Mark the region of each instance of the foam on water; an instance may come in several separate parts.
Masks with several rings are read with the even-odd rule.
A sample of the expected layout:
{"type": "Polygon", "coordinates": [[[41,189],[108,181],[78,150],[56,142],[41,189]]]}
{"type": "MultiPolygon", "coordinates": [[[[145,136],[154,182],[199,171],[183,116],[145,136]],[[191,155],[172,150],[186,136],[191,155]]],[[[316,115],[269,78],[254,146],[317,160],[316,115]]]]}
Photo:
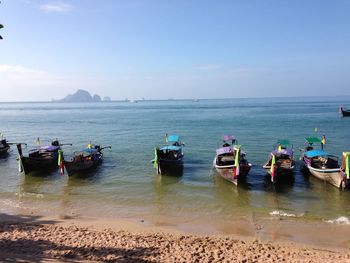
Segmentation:
{"type": "Polygon", "coordinates": [[[172,218],[203,218],[211,221],[214,215],[231,223],[232,218],[258,213],[269,217],[294,219],[303,216],[300,212],[307,211],[307,216],[313,218],[336,219],[340,215],[350,218],[350,191],[341,191],[306,174],[300,169],[299,151],[295,152],[296,167],[293,179],[272,185],[270,179],[262,167],[277,139],[289,139],[296,149],[304,145],[304,137],[326,134],[328,141],[326,150],[337,155],[350,148],[350,140],[344,140],[348,135],[350,118],[340,118],[338,111],[339,105],[346,105],[350,98],[299,98],[200,100],[197,104],[190,101],[153,101],[134,103],[61,103],[30,103],[0,104],[1,130],[10,142],[28,142],[28,147],[23,149],[25,155],[36,146],[37,136],[44,144],[57,137],[62,143],[74,143],[63,147],[66,158],[70,159],[74,151],[80,151],[90,142],[102,145],[112,145],[112,150],[105,151],[103,164],[87,176],[60,176],[58,170],[48,173],[39,173],[25,176],[18,173],[17,151],[15,146],[11,146],[13,152],[0,161],[0,200],[14,199],[14,204],[0,203],[0,209],[17,210],[12,205],[27,206],[31,209],[43,206],[43,210],[55,211],[56,207],[67,211],[112,216],[125,216],[129,215],[172,218]],[[213,168],[215,152],[224,134],[234,134],[253,166],[246,179],[237,187],[221,178],[213,168]],[[174,175],[158,176],[150,161],[154,156],[154,145],[163,146],[166,132],[179,134],[186,143],[184,169],[174,175]],[[314,132],[316,126],[319,132],[314,132]]]}
{"type": "Polygon", "coordinates": [[[287,217],[302,217],[304,214],[303,213],[299,214],[287,213],[281,210],[277,210],[270,212],[271,217],[272,216],[287,217]]]}
{"type": "Polygon", "coordinates": [[[350,220],[349,218],[344,216],[341,216],[333,220],[327,220],[326,222],[328,223],[342,225],[350,225],[350,220]]]}

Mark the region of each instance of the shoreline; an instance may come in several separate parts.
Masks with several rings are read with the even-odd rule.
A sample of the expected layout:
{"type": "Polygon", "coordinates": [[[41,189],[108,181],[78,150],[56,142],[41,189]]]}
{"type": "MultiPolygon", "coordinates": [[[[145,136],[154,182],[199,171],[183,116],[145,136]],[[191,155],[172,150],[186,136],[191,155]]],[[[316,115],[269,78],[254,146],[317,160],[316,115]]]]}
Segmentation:
{"type": "Polygon", "coordinates": [[[278,261],[295,262],[350,262],[350,249],[349,227],[325,224],[316,224],[312,222],[296,222],[299,220],[273,220],[269,224],[261,221],[256,223],[252,232],[249,225],[236,221],[236,226],[229,234],[207,233],[198,233],[197,229],[167,225],[158,225],[145,220],[125,219],[73,218],[68,216],[59,218],[36,215],[12,215],[0,213],[0,260],[27,260],[31,257],[32,262],[53,259],[61,261],[68,260],[76,260],[80,262],[83,260],[119,262],[158,262],[165,261],[176,262],[180,261],[193,262],[220,262],[224,261],[249,262],[274,262],[278,261]],[[271,227],[276,229],[275,236],[272,235],[271,227]],[[313,224],[314,232],[310,232],[313,224]],[[309,240],[304,239],[309,235],[309,240]],[[305,236],[300,236],[302,232],[305,236]]]}

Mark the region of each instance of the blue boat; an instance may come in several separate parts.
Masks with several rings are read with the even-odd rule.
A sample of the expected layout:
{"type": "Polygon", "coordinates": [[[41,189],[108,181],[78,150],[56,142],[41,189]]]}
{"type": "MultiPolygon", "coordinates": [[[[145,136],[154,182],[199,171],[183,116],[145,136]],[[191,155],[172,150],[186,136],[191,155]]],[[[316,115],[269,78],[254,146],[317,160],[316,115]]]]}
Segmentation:
{"type": "Polygon", "coordinates": [[[184,156],[183,149],[184,143],[182,143],[178,135],[166,135],[166,145],[160,148],[156,147],[155,150],[155,157],[153,161],[154,166],[157,170],[157,174],[163,174],[167,172],[167,171],[171,171],[177,169],[183,169],[183,160],[184,156]]]}
{"type": "Polygon", "coordinates": [[[89,144],[88,148],[82,150],[77,152],[74,152],[72,160],[67,161],[63,159],[62,150],[60,153],[60,158],[59,164],[60,162],[61,173],[64,174],[64,166],[66,169],[68,176],[79,173],[83,174],[89,171],[94,169],[102,163],[103,159],[103,150],[107,148],[111,149],[111,146],[101,147],[98,145],[93,145],[89,144]]]}

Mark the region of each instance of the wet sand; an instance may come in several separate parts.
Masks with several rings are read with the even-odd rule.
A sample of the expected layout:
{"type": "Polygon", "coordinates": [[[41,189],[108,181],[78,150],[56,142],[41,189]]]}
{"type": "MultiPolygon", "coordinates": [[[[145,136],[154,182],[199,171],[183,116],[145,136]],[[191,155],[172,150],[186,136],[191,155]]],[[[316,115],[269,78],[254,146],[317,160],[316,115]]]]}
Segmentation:
{"type": "MultiPolygon", "coordinates": [[[[31,215],[27,216],[17,215],[0,214],[0,261],[46,262],[57,261],[80,262],[89,261],[120,262],[350,262],[350,250],[346,249],[347,245],[338,248],[334,247],[327,248],[294,242],[270,241],[248,235],[240,237],[236,235],[208,235],[192,234],[165,227],[150,226],[147,222],[116,221],[105,221],[101,220],[62,218],[53,219],[31,215]]],[[[260,226],[260,231],[265,227],[260,226]]]]}

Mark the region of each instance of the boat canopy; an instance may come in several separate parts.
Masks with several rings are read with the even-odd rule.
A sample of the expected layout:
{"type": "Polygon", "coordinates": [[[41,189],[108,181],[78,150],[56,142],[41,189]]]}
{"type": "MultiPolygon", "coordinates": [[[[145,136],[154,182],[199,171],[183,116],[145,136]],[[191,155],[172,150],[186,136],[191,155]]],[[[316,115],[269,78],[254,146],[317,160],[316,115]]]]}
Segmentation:
{"type": "Polygon", "coordinates": [[[234,141],[237,139],[232,135],[224,135],[222,138],[222,140],[227,141],[234,141]]]}
{"type": "Polygon", "coordinates": [[[285,155],[292,156],[293,154],[293,150],[291,149],[283,149],[279,150],[278,149],[274,150],[270,153],[277,156],[285,155]]]}
{"type": "Polygon", "coordinates": [[[230,153],[234,152],[232,151],[234,150],[230,147],[222,147],[220,148],[219,148],[216,150],[216,154],[219,155],[230,153]]]}
{"type": "Polygon", "coordinates": [[[45,151],[47,151],[52,152],[57,150],[61,148],[59,146],[55,146],[49,145],[51,146],[46,146],[40,147],[40,150],[45,151]]]}
{"type": "Polygon", "coordinates": [[[235,145],[234,148],[230,147],[231,146],[221,147],[216,150],[216,154],[219,155],[230,153],[233,153],[234,151],[234,149],[240,149],[241,146],[239,145],[235,145]]]}
{"type": "Polygon", "coordinates": [[[82,150],[83,154],[84,153],[92,154],[97,152],[97,149],[84,148],[86,149],[82,150]]]}
{"type": "Polygon", "coordinates": [[[169,135],[167,139],[169,143],[179,142],[180,139],[178,135],[169,135]]]}
{"type": "Polygon", "coordinates": [[[277,141],[277,144],[285,146],[287,146],[291,145],[290,141],[286,139],[281,139],[277,141]]]}
{"type": "Polygon", "coordinates": [[[321,143],[321,140],[319,138],[315,137],[308,137],[304,139],[306,140],[306,142],[310,144],[315,143],[321,143]]]}
{"type": "Polygon", "coordinates": [[[326,156],[330,155],[326,152],[322,150],[313,150],[305,152],[305,156],[309,158],[311,158],[319,156],[326,156]]]}
{"type": "Polygon", "coordinates": [[[181,147],[179,146],[166,146],[159,149],[162,151],[181,151],[181,147]]]}

